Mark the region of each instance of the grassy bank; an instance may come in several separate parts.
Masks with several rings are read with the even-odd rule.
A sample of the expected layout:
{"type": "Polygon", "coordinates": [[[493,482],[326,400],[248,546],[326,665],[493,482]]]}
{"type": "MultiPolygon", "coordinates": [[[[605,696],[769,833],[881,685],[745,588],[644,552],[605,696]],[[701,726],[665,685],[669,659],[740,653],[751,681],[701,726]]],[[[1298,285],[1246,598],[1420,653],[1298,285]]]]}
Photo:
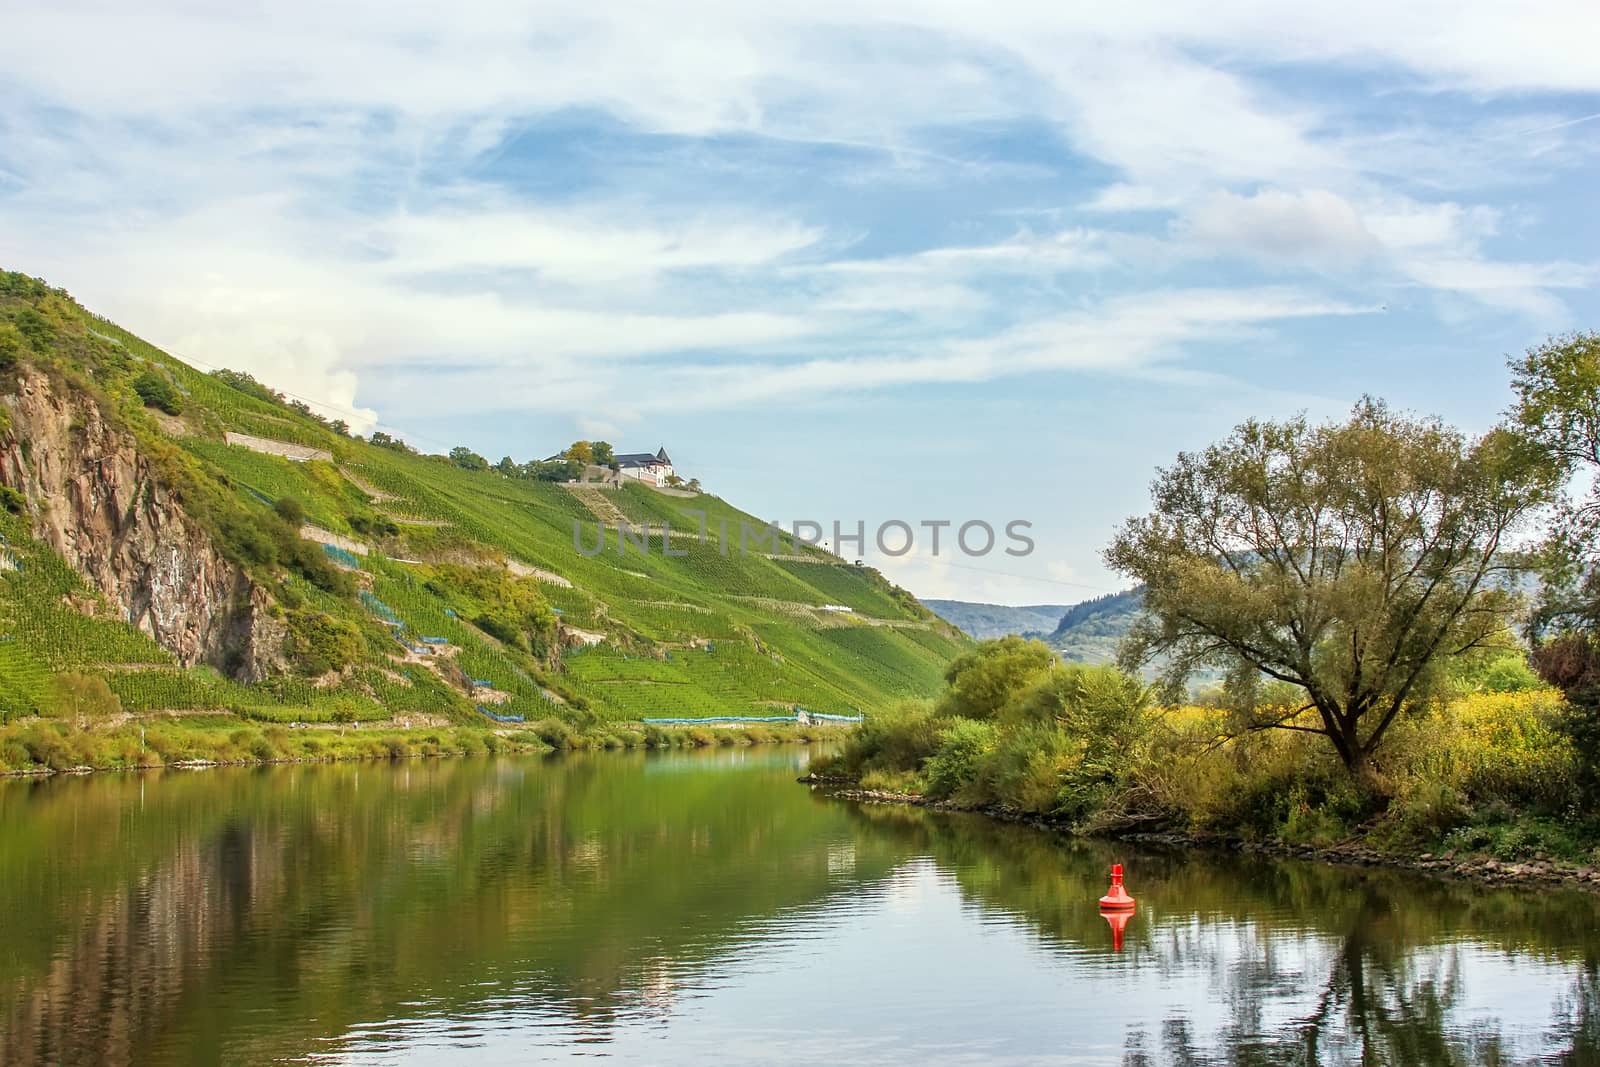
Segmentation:
{"type": "Polygon", "coordinates": [[[1158,707],[1140,683],[1111,669],[1032,664],[1019,644],[1003,654],[990,647],[952,668],[951,689],[937,702],[908,702],[870,721],[835,754],[813,765],[818,774],[838,776],[861,787],[1038,817],[1087,834],[1158,833],[1318,849],[1352,844],[1396,855],[1455,854],[1590,863],[1600,858],[1600,823],[1581,804],[1580,762],[1566,728],[1569,711],[1559,692],[1513,677],[1514,691],[1475,690],[1473,681],[1397,724],[1365,778],[1353,777],[1321,736],[1290,730],[1239,731],[1237,713],[1225,707],[1158,707]]]}
{"type": "Polygon", "coordinates": [[[81,728],[67,721],[35,718],[0,726],[0,774],[30,774],[88,770],[122,770],[190,763],[236,764],[388,759],[583,750],[725,746],[837,740],[846,733],[841,727],[759,724],[744,728],[704,728],[670,729],[618,722],[581,730],[557,718],[496,730],[459,726],[416,727],[290,726],[255,723],[224,714],[131,720],[113,726],[81,728]]]}

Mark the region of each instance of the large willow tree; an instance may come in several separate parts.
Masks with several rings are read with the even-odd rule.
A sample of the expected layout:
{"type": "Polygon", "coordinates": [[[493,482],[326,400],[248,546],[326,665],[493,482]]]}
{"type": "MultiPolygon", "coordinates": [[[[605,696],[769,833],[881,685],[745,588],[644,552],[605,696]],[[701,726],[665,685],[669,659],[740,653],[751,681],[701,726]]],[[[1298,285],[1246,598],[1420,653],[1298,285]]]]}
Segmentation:
{"type": "Polygon", "coordinates": [[[1472,441],[1436,420],[1409,419],[1368,398],[1339,423],[1249,421],[1204,452],[1183,454],[1152,483],[1153,511],[1125,523],[1104,555],[1110,566],[1144,583],[1146,616],[1123,650],[1130,665],[1164,656],[1169,686],[1179,687],[1201,666],[1226,670],[1246,725],[1325,734],[1347,768],[1360,775],[1396,719],[1429,697],[1447,659],[1468,653],[1505,634],[1515,599],[1504,580],[1504,554],[1522,522],[1550,496],[1548,469],[1511,435],[1498,431],[1472,441]],[[1253,690],[1263,678],[1290,684],[1304,698],[1299,706],[1260,708],[1253,690]]]}

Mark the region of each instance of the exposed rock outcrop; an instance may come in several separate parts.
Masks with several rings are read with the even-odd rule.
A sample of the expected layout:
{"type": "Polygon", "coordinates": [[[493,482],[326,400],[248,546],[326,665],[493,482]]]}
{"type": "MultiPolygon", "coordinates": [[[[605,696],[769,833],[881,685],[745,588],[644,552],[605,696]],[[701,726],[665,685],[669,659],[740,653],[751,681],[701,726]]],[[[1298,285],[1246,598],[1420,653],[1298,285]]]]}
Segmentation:
{"type": "Polygon", "coordinates": [[[208,663],[241,680],[253,681],[283,670],[286,625],[269,611],[271,599],[238,565],[225,558],[207,532],[183,510],[133,436],[110,423],[89,395],[63,392],[41,373],[23,373],[14,393],[0,397],[10,419],[9,435],[0,439],[0,483],[21,491],[32,505],[34,535],[55,550],[123,613],[123,617],[148,634],[185,664],[208,663]]]}

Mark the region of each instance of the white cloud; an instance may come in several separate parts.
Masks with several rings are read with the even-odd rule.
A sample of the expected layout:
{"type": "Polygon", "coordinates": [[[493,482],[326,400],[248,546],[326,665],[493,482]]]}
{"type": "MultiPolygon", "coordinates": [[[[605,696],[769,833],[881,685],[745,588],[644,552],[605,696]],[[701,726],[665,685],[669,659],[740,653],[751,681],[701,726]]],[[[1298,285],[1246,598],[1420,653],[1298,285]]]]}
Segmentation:
{"type": "Polygon", "coordinates": [[[1295,194],[1268,188],[1247,197],[1221,189],[1205,199],[1189,214],[1183,232],[1189,238],[1214,248],[1257,255],[1272,262],[1324,264],[1344,268],[1356,266],[1379,251],[1379,244],[1357,209],[1347,200],[1326,190],[1310,189],[1295,194]]]}
{"type": "Polygon", "coordinates": [[[205,370],[224,366],[246,371],[270,383],[289,382],[295,395],[328,419],[343,419],[355,433],[367,433],[380,421],[377,411],[357,405],[357,374],[347,369],[338,344],[328,334],[300,329],[290,323],[228,326],[195,330],[175,321],[168,327],[176,333],[176,350],[199,362],[205,357],[205,370]]]}
{"type": "Polygon", "coordinates": [[[815,2],[802,9],[722,1],[529,8],[497,0],[464,0],[445,9],[292,2],[260,10],[64,1],[14,21],[0,41],[0,256],[69,286],[100,309],[200,357],[255,370],[300,394],[348,397],[382,390],[447,368],[454,386],[424,390],[431,404],[574,404],[613,412],[674,404],[685,410],[770,398],[1060,371],[1173,375],[1185,344],[1263,329],[1286,318],[1349,312],[1350,298],[1238,279],[1202,289],[1161,275],[1215,259],[1259,259],[1275,272],[1316,271],[1358,291],[1375,283],[1412,285],[1553,323],[1563,315],[1562,289],[1593,283],[1590,265],[1498,254],[1499,213],[1454,190],[1450,202],[1425,203],[1407,174],[1438,176],[1460,143],[1489,158],[1528,145],[1569,164],[1586,128],[1540,94],[1600,91],[1582,4],[1519,10],[1483,0],[1392,7],[1370,0],[1297,10],[1292,20],[1263,0],[1209,6],[815,2]],[[1060,199],[1105,225],[926,235],[916,249],[839,260],[863,226],[730,199],[719,186],[658,192],[643,168],[626,190],[575,188],[544,197],[484,176],[481,165],[525,122],[551,115],[608,115],[636,133],[691,138],[737,136],[881,153],[838,184],[915,171],[920,182],[1040,182],[1055,164],[951,146],[948,131],[1018,124],[1101,168],[1100,190],[1064,189],[1060,199]],[[1529,124],[1424,133],[1410,117],[1374,120],[1341,99],[1297,96],[1281,69],[1331,71],[1379,88],[1520,95],[1529,124]],[[624,364],[654,361],[652,397],[639,402],[624,364]]]}
{"type": "Polygon", "coordinates": [[[581,213],[474,206],[421,213],[405,211],[380,221],[368,231],[365,240],[384,257],[384,268],[397,275],[444,274],[485,270],[526,270],[545,280],[576,284],[602,284],[630,278],[651,278],[665,271],[709,268],[736,269],[763,266],[817,243],[818,230],[787,221],[772,225],[736,220],[703,219],[637,222],[615,216],[616,208],[588,207],[581,213]]]}
{"type": "MultiPolygon", "coordinates": [[[[1179,374],[1174,362],[1188,344],[1248,336],[1264,327],[1290,319],[1357,314],[1375,310],[1334,301],[1294,288],[1271,287],[1246,290],[1194,289],[1142,293],[1084,307],[975,338],[903,341],[890,350],[856,356],[768,360],[757,366],[689,361],[651,368],[648,389],[630,388],[632,372],[623,365],[589,365],[566,377],[541,368],[506,366],[443,374],[428,369],[430,402],[446,412],[509,408],[556,412],[601,408],[613,397],[627,396],[631,409],[640,413],[735,409],[778,402],[787,404],[847,392],[880,391],[924,383],[978,383],[1027,374],[1071,372],[1172,380],[1179,374]]],[[[1190,376],[1191,385],[1206,379],[1190,376]]]]}

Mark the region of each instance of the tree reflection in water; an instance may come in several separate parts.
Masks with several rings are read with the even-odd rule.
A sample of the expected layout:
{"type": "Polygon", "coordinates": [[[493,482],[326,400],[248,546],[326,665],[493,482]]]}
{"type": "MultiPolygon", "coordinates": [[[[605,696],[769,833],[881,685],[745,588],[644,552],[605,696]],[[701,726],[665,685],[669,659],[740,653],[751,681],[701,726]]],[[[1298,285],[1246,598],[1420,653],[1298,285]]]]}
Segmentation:
{"type": "Polygon", "coordinates": [[[795,786],[795,753],[722,750],[717,753],[281,768],[0,785],[0,1064],[335,1061],[351,1050],[417,1055],[419,1037],[472,1063],[473,1042],[492,1034],[555,1054],[612,1047],[660,1061],[694,1062],[742,1037],[766,1052],[768,1017],[798,1004],[794,1031],[816,1040],[783,1051],[877,1062],[920,1040],[916,1059],[981,1054],[1048,1059],[1046,1050],[1140,1064],[1423,1064],[1600,1062],[1596,944],[1600,904],[1589,895],[1492,892],[1394,874],[1067,841],[978,818],[841,802],[795,786]],[[1006,987],[1009,1032],[964,1012],[991,993],[974,974],[946,974],[947,947],[916,925],[933,917],[1006,987]],[[1138,911],[1119,955],[1097,907],[1111,861],[1126,859],[1138,911]],[[1116,1017],[1056,1012],[1061,997],[1106,982],[1134,1003],[1116,1017]],[[704,1007],[775,972],[796,972],[730,1017],[709,1020],[704,1007]],[[851,1004],[837,962],[848,948],[860,968],[898,968],[894,982],[870,973],[851,1004]]]}
{"type": "MultiPolygon", "coordinates": [[[[1203,1034],[1187,1015],[1168,1018],[1128,1033],[1124,1065],[1335,1065],[1600,1064],[1600,963],[1595,944],[1600,901],[1573,891],[1522,893],[1430,880],[1398,871],[1346,869],[1223,853],[1143,851],[1129,878],[1147,921],[1129,928],[1129,950],[1139,952],[1137,964],[1169,975],[1194,965],[1208,971],[1213,1000],[1226,1006],[1223,1025],[1203,1034]],[[1568,991],[1555,1003],[1537,1048],[1512,1048],[1494,1016],[1462,1017],[1475,958],[1486,952],[1564,962],[1576,972],[1568,991]]],[[[1092,903],[1103,886],[1106,866],[1131,850],[1102,842],[1069,842],[1022,827],[998,826],[974,817],[879,806],[855,807],[858,819],[917,841],[953,877],[972,900],[1022,918],[1053,944],[1109,947],[1110,936],[1092,903]]]]}

